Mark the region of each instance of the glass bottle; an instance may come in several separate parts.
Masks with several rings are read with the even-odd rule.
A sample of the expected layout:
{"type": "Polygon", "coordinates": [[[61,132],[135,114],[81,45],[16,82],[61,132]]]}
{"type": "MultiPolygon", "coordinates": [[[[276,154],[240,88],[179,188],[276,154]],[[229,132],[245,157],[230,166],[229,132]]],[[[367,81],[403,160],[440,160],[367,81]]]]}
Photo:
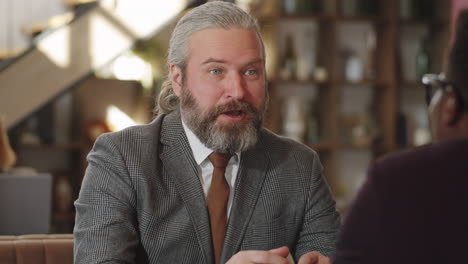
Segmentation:
{"type": "Polygon", "coordinates": [[[323,2],[322,0],[314,0],[316,1],[311,1],[310,8],[311,8],[311,12],[314,13],[320,13],[324,11],[323,2]]]}
{"type": "Polygon", "coordinates": [[[358,10],[357,0],[341,0],[339,6],[341,10],[341,15],[346,16],[353,16],[357,15],[358,11],[357,8],[358,10]]]}
{"type": "Polygon", "coordinates": [[[64,174],[59,174],[55,176],[56,180],[54,189],[55,201],[55,206],[58,211],[63,212],[67,212],[70,210],[73,203],[73,199],[72,194],[73,191],[70,183],[68,177],[64,174]]]}
{"type": "Polygon", "coordinates": [[[400,0],[400,18],[403,20],[410,20],[413,18],[412,7],[412,0],[400,0]]]}
{"type": "Polygon", "coordinates": [[[360,15],[378,15],[379,7],[379,1],[371,0],[359,0],[357,4],[358,4],[358,12],[356,12],[360,15]]]}
{"type": "Polygon", "coordinates": [[[284,135],[295,140],[300,142],[304,139],[306,130],[305,117],[305,102],[301,96],[292,95],[286,98],[284,105],[283,111],[283,131],[284,135]]]}
{"type": "Polygon", "coordinates": [[[366,33],[366,40],[367,58],[365,72],[365,78],[368,80],[375,80],[377,76],[376,49],[377,39],[376,41],[376,36],[375,31],[371,30],[366,33]]]}
{"type": "Polygon", "coordinates": [[[283,10],[284,14],[294,14],[296,11],[297,10],[296,5],[296,0],[284,0],[282,1],[283,5],[283,10]]]}
{"type": "Polygon", "coordinates": [[[299,13],[320,13],[322,10],[322,1],[320,0],[297,0],[296,5],[298,14],[299,13]]]}
{"type": "Polygon", "coordinates": [[[319,120],[318,111],[317,107],[318,107],[317,103],[313,100],[312,100],[309,105],[309,110],[306,119],[306,142],[312,144],[317,143],[320,141],[319,120]]]}
{"type": "Polygon", "coordinates": [[[283,56],[282,59],[281,67],[280,76],[281,79],[286,80],[296,79],[297,69],[297,57],[295,52],[293,39],[291,35],[287,35],[285,41],[285,51],[283,56]]]}
{"type": "Polygon", "coordinates": [[[432,17],[434,12],[434,1],[432,0],[412,0],[412,6],[413,16],[417,19],[428,19],[432,17]]]}
{"type": "Polygon", "coordinates": [[[416,55],[416,71],[418,80],[423,77],[422,76],[422,75],[429,72],[430,65],[429,46],[429,42],[426,36],[421,39],[418,51],[416,55]]]}
{"type": "Polygon", "coordinates": [[[358,55],[353,51],[349,50],[344,52],[344,77],[346,81],[351,82],[357,82],[362,81],[363,75],[363,67],[362,62],[358,55]]]}

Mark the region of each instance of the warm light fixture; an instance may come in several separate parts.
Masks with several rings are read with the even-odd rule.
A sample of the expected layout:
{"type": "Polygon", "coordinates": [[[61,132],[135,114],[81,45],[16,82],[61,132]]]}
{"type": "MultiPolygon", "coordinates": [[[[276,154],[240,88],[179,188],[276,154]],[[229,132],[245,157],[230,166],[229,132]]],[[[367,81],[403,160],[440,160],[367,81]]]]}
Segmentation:
{"type": "Polygon", "coordinates": [[[117,79],[122,80],[134,80],[141,81],[148,78],[147,75],[150,75],[151,79],[151,69],[150,65],[138,57],[134,55],[128,54],[130,55],[123,55],[118,58],[113,62],[112,66],[112,70],[113,74],[117,79]]]}
{"type": "Polygon", "coordinates": [[[116,19],[128,30],[132,32],[137,37],[146,37],[155,32],[155,30],[162,28],[169,20],[173,19],[176,15],[182,11],[187,4],[187,0],[167,0],[163,1],[147,0],[121,0],[117,1],[113,0],[101,0],[99,3],[103,9],[108,11],[113,14],[116,19]]]}
{"type": "Polygon", "coordinates": [[[109,125],[113,132],[114,131],[118,131],[137,124],[134,120],[121,110],[117,107],[115,105],[111,105],[107,107],[107,112],[106,121],[109,125]]]}
{"type": "Polygon", "coordinates": [[[99,14],[93,14],[90,25],[90,56],[93,68],[98,68],[106,64],[110,61],[115,58],[116,55],[120,53],[128,47],[130,47],[134,40],[129,35],[125,34],[110,21],[101,15],[99,14]]]}
{"type": "Polygon", "coordinates": [[[37,46],[39,50],[58,66],[62,68],[67,68],[70,64],[70,32],[69,27],[63,27],[58,29],[52,33],[46,38],[39,42],[38,46],[37,46]]]}

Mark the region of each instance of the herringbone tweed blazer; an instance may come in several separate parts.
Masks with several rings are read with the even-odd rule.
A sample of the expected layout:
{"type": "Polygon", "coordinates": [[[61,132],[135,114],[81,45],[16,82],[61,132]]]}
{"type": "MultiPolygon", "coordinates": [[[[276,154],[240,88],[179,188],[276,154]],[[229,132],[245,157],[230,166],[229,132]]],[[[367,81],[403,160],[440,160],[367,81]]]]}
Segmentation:
{"type": "MultiPolygon", "coordinates": [[[[197,173],[197,165],[181,123],[180,112],[176,111],[170,114],[160,116],[148,125],[136,126],[121,131],[100,136],[88,156],[88,165],[79,196],[75,204],[76,212],[74,260],[76,264],[113,263],[213,263],[209,219],[204,194],[197,173]]],[[[266,250],[287,245],[296,259],[306,252],[317,250],[327,255],[333,252],[339,221],[339,216],[322,173],[322,167],[314,151],[294,141],[277,136],[266,130],[262,130],[259,142],[255,148],[242,153],[235,189],[235,194],[222,255],[222,264],[240,250],[266,250]]]]}

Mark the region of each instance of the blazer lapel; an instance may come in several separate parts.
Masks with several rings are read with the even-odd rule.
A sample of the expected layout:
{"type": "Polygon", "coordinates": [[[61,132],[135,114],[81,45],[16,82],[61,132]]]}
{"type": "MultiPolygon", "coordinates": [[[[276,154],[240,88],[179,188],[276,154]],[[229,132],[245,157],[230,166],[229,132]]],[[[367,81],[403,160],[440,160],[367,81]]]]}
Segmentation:
{"type": "Polygon", "coordinates": [[[161,142],[165,145],[164,150],[160,157],[165,168],[173,180],[190,216],[190,219],[193,224],[200,246],[203,251],[206,263],[212,263],[212,248],[210,232],[209,219],[204,194],[197,174],[196,163],[193,157],[193,154],[182,126],[179,111],[175,111],[165,117],[161,134],[161,142]]]}
{"type": "Polygon", "coordinates": [[[268,158],[260,147],[242,153],[238,178],[236,182],[236,190],[234,196],[234,200],[230,215],[222,256],[221,257],[221,263],[226,262],[234,253],[238,251],[259,196],[262,188],[268,166],[268,158]]]}

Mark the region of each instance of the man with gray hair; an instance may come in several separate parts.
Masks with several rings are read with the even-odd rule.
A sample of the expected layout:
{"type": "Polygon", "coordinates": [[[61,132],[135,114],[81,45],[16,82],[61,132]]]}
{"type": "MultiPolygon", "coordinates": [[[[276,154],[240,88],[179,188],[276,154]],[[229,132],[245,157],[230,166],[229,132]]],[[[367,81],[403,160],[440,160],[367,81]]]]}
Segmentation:
{"type": "Polygon", "coordinates": [[[266,87],[265,52],[256,21],[246,13],[234,5],[226,2],[209,2],[190,11],[180,20],[172,33],[168,55],[169,74],[158,99],[157,107],[158,117],[147,125],[138,126],[100,136],[88,157],[89,164],[76,205],[75,246],[75,263],[290,263],[291,257],[302,264],[313,263],[329,263],[328,256],[333,253],[340,218],[323,175],[323,168],[315,152],[302,144],[276,135],[261,126],[268,99],[268,91],[266,87]]]}

